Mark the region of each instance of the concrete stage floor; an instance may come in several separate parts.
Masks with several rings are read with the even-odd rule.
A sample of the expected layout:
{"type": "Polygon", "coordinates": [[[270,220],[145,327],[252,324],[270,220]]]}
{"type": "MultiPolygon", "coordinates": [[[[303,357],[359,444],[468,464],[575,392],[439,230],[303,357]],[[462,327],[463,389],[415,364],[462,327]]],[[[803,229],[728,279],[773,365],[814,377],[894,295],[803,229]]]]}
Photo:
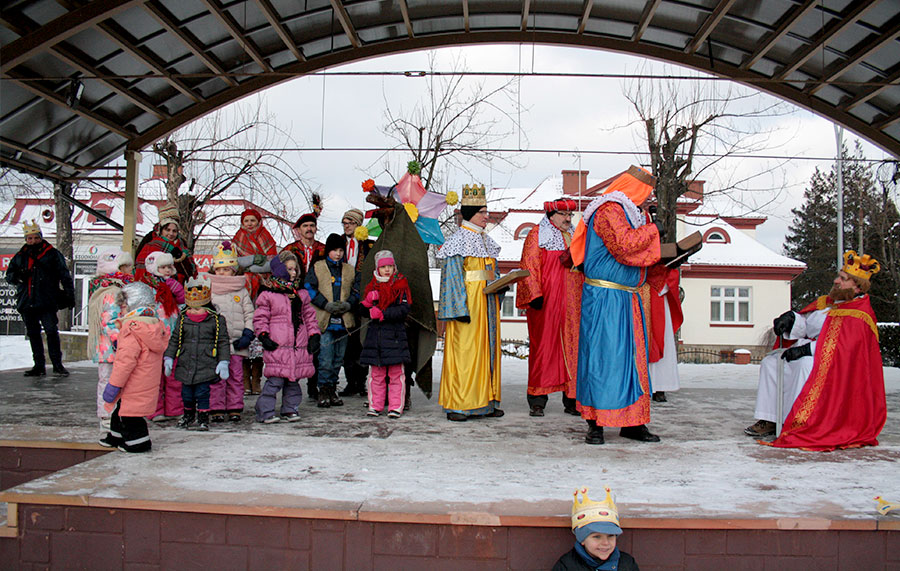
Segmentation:
{"type": "MultiPolygon", "coordinates": [[[[900,501],[900,425],[900,369],[885,369],[889,414],[879,447],[823,453],[768,448],[743,435],[742,429],[753,421],[757,365],[681,365],[682,390],[669,394],[669,403],[653,404],[651,429],[663,438],[657,445],[622,440],[615,429],[607,429],[605,446],[584,445],[585,422],[563,413],[558,394],[552,397],[545,418],[529,418],[525,397],[527,366],[523,360],[503,359],[503,418],[448,423],[437,404],[437,386],[431,401],[414,388],[412,409],[400,419],[366,418],[361,397],[346,398],[343,408],[319,409],[309,402],[302,403],[300,423],[263,425],[252,422],[253,397],[246,397],[244,421],[214,425],[207,433],[178,430],[173,422],[151,423],[152,453],[137,455],[115,452],[0,493],[0,500],[42,503],[53,496],[68,504],[269,515],[333,515],[342,519],[498,524],[544,520],[544,524],[566,526],[574,487],[588,485],[598,497],[605,483],[614,489],[624,526],[739,527],[824,529],[880,522],[892,527],[900,522],[899,515],[879,516],[873,496],[900,501]]],[[[0,439],[6,447],[20,441],[95,442],[100,433],[95,416],[96,368],[79,362],[68,379],[27,379],[20,370],[0,372],[0,439]]],[[[435,355],[435,376],[439,379],[441,354],[435,355]]]]}

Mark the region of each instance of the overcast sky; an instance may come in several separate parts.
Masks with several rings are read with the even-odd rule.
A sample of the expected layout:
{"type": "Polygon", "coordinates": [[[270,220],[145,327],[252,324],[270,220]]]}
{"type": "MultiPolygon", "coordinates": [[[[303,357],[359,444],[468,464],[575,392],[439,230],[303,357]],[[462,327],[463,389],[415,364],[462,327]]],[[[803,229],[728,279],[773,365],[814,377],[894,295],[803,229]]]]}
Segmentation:
{"type": "MultiPolygon", "coordinates": [[[[411,110],[424,94],[430,78],[386,76],[345,77],[320,75],[292,80],[234,104],[255,106],[261,97],[281,128],[289,131],[300,148],[313,149],[284,155],[312,188],[320,191],[327,201],[321,225],[325,231],[337,229],[340,216],[349,204],[366,209],[360,183],[371,176],[384,185],[393,182],[383,172],[382,153],[326,150],[351,147],[384,148],[394,144],[383,134],[386,99],[394,110],[411,110]]],[[[564,149],[564,153],[524,153],[514,158],[520,167],[470,165],[472,173],[450,172],[447,186],[455,189],[475,181],[493,187],[533,187],[562,170],[582,168],[601,180],[634,164],[646,163],[646,158],[638,155],[606,155],[586,153],[593,150],[632,152],[646,150],[633,110],[623,94],[623,79],[522,77],[519,90],[495,101],[505,112],[520,118],[520,129],[514,129],[502,144],[503,148],[564,149]]],[[[790,218],[790,208],[800,205],[804,187],[816,167],[831,168],[831,161],[793,160],[769,174],[776,161],[747,158],[730,160],[703,174],[712,189],[732,178],[759,175],[749,185],[759,192],[721,203],[724,213],[739,213],[759,206],[769,221],[759,228],[758,236],[765,245],[780,252],[790,218]],[[768,189],[784,187],[773,203],[768,189]]],[[[585,49],[522,45],[479,46],[438,50],[436,70],[451,70],[453,58],[463,58],[469,71],[517,72],[630,73],[650,69],[662,71],[664,66],[635,57],[585,49]]],[[[832,122],[790,105],[790,114],[765,122],[764,127],[773,130],[768,154],[807,157],[834,157],[835,137],[832,122]]],[[[328,71],[413,71],[428,69],[428,53],[417,52],[358,62],[328,71]]],[[[409,156],[401,153],[393,155],[392,175],[398,179],[409,156]]],[[[867,159],[889,158],[887,154],[871,144],[863,144],[867,159]]],[[[497,85],[506,79],[474,77],[466,81],[497,85]]],[[[141,169],[149,174],[152,155],[147,152],[141,169]]],[[[845,141],[851,148],[856,137],[847,131],[845,141]]],[[[671,73],[686,74],[694,72],[668,66],[671,73]]]]}

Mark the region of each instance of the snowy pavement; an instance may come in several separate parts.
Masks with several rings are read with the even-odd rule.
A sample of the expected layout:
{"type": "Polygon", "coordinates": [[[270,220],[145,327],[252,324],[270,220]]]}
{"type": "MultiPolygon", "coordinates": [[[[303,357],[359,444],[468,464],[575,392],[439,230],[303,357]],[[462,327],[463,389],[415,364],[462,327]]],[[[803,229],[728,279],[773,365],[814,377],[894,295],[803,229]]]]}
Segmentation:
{"type": "MultiPolygon", "coordinates": [[[[878,447],[822,453],[766,448],[741,433],[751,423],[758,367],[754,365],[681,365],[682,390],[669,394],[669,403],[653,404],[651,429],[663,438],[657,445],[620,439],[615,429],[607,429],[607,444],[589,447],[582,442],[586,426],[580,419],[563,414],[558,395],[551,398],[545,418],[529,418],[525,398],[527,362],[503,358],[503,418],[448,423],[437,404],[437,386],[431,401],[415,388],[412,409],[400,419],[366,418],[362,398],[348,398],[344,407],[320,410],[306,401],[301,406],[302,421],[294,424],[258,425],[247,416],[241,423],[216,425],[207,433],[178,431],[171,422],[151,425],[154,450],[146,455],[110,454],[15,488],[15,493],[38,494],[50,493],[114,501],[120,497],[145,502],[181,502],[236,505],[252,510],[307,508],[378,512],[567,516],[574,487],[611,485],[625,518],[805,518],[809,521],[876,518],[874,495],[899,500],[900,427],[895,420],[900,407],[900,369],[885,368],[889,415],[878,447]]],[[[23,379],[19,371],[1,372],[0,439],[94,440],[99,434],[94,417],[95,368],[77,363],[69,380],[23,379]]],[[[439,378],[441,354],[435,355],[435,377],[439,378]]],[[[249,410],[255,396],[244,401],[249,410]]]]}

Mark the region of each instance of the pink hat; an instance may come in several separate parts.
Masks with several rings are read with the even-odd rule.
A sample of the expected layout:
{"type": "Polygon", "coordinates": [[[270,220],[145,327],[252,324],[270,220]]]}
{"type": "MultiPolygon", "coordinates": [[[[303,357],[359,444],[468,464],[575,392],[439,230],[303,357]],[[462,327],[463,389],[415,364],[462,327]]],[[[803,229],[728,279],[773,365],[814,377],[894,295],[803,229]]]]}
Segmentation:
{"type": "Polygon", "coordinates": [[[375,260],[376,268],[378,268],[389,265],[396,265],[393,254],[390,250],[381,250],[375,254],[375,260]]]}

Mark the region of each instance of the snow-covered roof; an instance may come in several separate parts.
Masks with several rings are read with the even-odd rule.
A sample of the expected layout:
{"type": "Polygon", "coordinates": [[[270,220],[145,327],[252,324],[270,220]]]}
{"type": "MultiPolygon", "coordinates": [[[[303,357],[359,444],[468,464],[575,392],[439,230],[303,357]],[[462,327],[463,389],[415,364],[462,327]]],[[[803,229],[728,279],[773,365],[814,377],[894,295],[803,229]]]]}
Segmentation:
{"type": "Polygon", "coordinates": [[[710,218],[703,216],[685,216],[686,233],[690,234],[697,230],[702,235],[713,229],[719,229],[725,233],[726,242],[705,241],[701,250],[695,254],[691,256],[688,263],[693,265],[776,267],[806,269],[804,263],[774,252],[744,232],[734,227],[720,217],[710,218]]]}

